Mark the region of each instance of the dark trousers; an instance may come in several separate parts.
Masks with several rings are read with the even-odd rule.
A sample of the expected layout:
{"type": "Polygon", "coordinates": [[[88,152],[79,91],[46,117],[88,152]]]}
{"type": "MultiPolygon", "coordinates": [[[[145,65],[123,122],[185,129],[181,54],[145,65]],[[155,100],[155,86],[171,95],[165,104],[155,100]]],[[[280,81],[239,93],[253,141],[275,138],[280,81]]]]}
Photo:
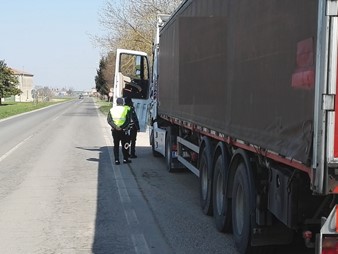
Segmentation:
{"type": "Polygon", "coordinates": [[[123,159],[127,160],[129,156],[128,151],[129,150],[125,148],[125,144],[128,143],[129,139],[129,135],[124,131],[120,130],[121,131],[116,130],[112,130],[113,141],[114,145],[114,154],[115,160],[119,160],[119,146],[121,141],[122,149],[123,159]]]}
{"type": "Polygon", "coordinates": [[[133,126],[130,130],[130,153],[131,155],[135,155],[136,138],[137,136],[137,129],[133,126]]]}

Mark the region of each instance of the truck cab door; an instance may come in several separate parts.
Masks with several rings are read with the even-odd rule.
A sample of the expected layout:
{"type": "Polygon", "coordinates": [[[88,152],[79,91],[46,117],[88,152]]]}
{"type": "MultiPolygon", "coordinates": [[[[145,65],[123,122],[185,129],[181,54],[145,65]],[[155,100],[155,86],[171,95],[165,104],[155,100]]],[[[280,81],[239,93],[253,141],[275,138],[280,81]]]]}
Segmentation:
{"type": "Polygon", "coordinates": [[[115,71],[113,94],[113,106],[116,105],[116,98],[121,97],[131,97],[136,113],[138,117],[140,127],[140,131],[145,131],[147,126],[148,116],[148,108],[150,103],[150,99],[149,70],[149,64],[147,54],[143,52],[121,49],[117,49],[115,71]]]}

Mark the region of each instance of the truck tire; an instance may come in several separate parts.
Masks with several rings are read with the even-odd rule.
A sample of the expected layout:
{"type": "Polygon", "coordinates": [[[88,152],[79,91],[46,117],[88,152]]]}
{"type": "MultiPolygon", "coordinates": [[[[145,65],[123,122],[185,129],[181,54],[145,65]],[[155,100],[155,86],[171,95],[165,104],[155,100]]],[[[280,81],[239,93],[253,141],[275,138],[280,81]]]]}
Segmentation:
{"type": "Polygon", "coordinates": [[[233,184],[232,197],[232,222],[234,241],[239,253],[243,254],[248,253],[252,253],[251,244],[251,229],[250,216],[251,212],[250,201],[250,194],[249,181],[245,164],[241,162],[238,166],[236,170],[233,184]]]}
{"type": "Polygon", "coordinates": [[[213,214],[212,193],[212,170],[211,145],[207,141],[205,146],[201,152],[201,158],[199,164],[200,195],[200,202],[203,213],[209,216],[213,214]]]}
{"type": "Polygon", "coordinates": [[[165,145],[165,158],[168,172],[173,172],[172,159],[172,139],[171,130],[172,129],[168,128],[166,136],[165,145]]]}
{"type": "Polygon", "coordinates": [[[226,155],[220,154],[217,159],[214,167],[213,190],[213,196],[214,218],[215,224],[218,231],[223,232],[231,232],[232,227],[231,222],[232,218],[231,209],[231,199],[227,198],[226,181],[226,171],[228,167],[225,161],[225,158],[221,158],[226,155]]]}

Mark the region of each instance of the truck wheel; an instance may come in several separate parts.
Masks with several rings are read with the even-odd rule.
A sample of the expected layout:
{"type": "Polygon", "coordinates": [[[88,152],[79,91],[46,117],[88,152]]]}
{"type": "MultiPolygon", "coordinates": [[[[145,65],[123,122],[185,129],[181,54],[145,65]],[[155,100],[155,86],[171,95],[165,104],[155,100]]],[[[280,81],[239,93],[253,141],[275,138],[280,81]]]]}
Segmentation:
{"type": "Polygon", "coordinates": [[[165,144],[165,156],[167,168],[168,172],[172,172],[173,171],[172,162],[172,136],[170,130],[170,128],[167,132],[165,144]]]}
{"type": "Polygon", "coordinates": [[[213,187],[213,194],[214,216],[215,224],[218,231],[223,232],[231,232],[231,221],[232,217],[231,212],[231,199],[227,198],[226,191],[226,182],[225,170],[227,170],[228,165],[226,165],[221,153],[218,157],[216,161],[214,170],[213,187]]]}
{"type": "Polygon", "coordinates": [[[250,216],[251,210],[250,203],[250,193],[248,176],[246,170],[244,163],[240,163],[237,168],[235,175],[233,184],[232,199],[232,221],[233,233],[235,244],[237,248],[241,254],[247,253],[251,253],[251,248],[250,244],[251,240],[251,229],[250,216]]]}
{"type": "Polygon", "coordinates": [[[199,165],[200,191],[200,202],[203,213],[207,215],[212,215],[213,211],[212,198],[212,172],[211,174],[212,167],[211,156],[210,145],[206,145],[204,149],[203,148],[202,153],[199,165]]]}

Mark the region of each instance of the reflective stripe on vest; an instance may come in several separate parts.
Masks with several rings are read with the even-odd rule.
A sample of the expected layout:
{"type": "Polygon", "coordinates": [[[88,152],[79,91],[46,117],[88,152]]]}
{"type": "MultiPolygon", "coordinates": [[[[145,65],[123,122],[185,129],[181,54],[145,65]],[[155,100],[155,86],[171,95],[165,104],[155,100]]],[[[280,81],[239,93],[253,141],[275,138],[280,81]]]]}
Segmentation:
{"type": "Polygon", "coordinates": [[[130,107],[128,106],[115,106],[111,108],[110,112],[115,125],[119,127],[120,127],[125,123],[127,114],[130,109],[130,107]]]}

